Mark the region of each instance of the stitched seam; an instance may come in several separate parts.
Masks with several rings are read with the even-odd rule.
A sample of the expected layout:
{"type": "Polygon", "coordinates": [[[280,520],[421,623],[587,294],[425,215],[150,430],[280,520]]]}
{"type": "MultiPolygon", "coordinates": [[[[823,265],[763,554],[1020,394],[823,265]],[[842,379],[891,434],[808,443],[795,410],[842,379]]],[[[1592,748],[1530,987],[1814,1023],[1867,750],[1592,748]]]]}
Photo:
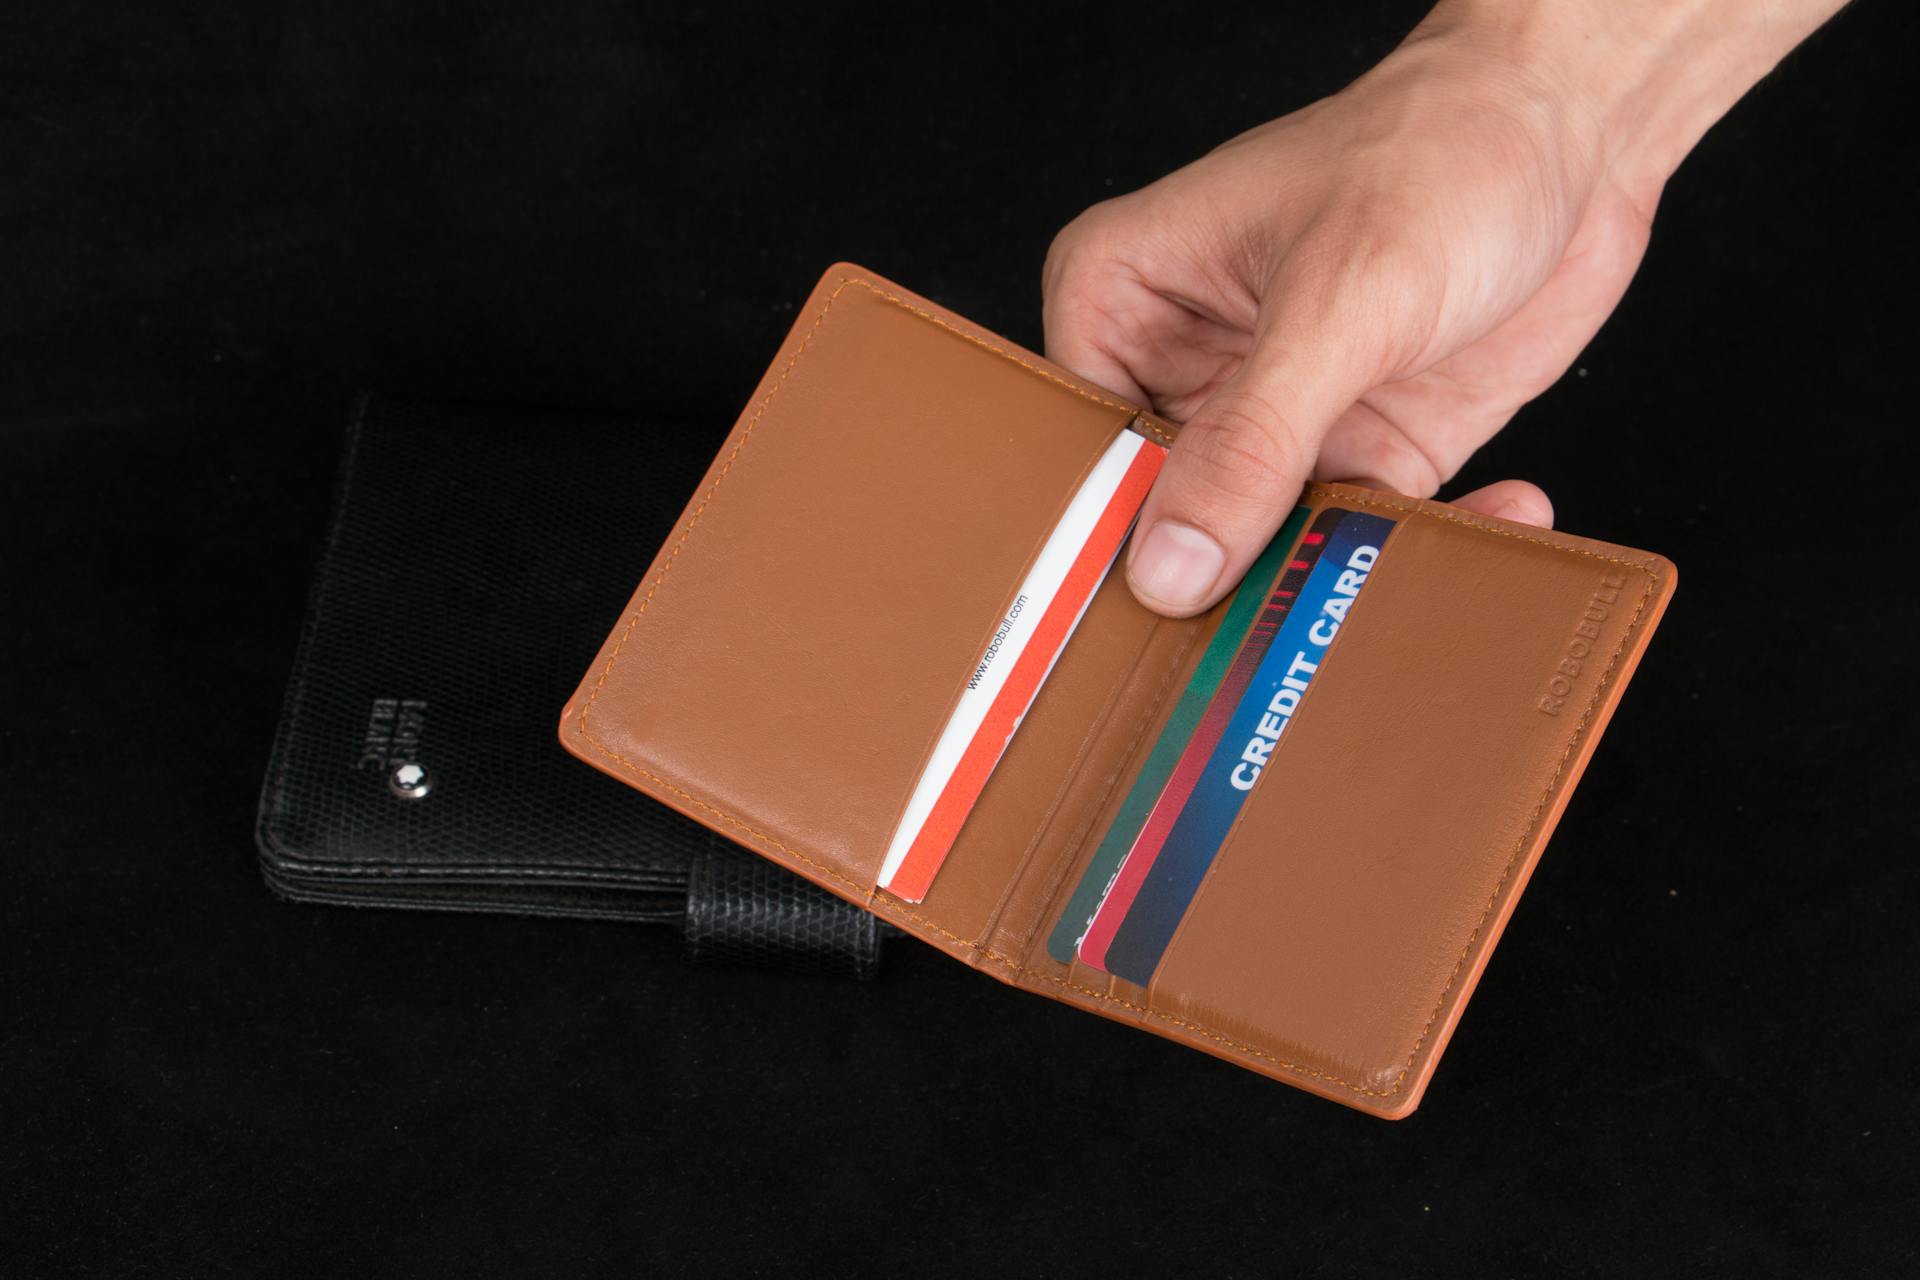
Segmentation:
{"type": "Polygon", "coordinates": [[[1093,394],[992,343],[967,332],[864,279],[851,277],[842,280],[822,303],[811,326],[786,363],[778,379],[762,399],[700,501],[628,622],[581,710],[579,721],[581,735],[598,747],[587,726],[587,718],[638,621],[644,615],[705,512],[751,438],[753,432],[825,322],[836,300],[850,286],[859,286],[875,296],[941,328],[1089,401],[1134,415],[1134,423],[1171,445],[1174,437],[1141,418],[1133,406],[1093,394]]]}
{"type": "Polygon", "coordinates": [[[843,283],[859,284],[878,297],[966,341],[1013,363],[1081,398],[1134,415],[1133,425],[1152,434],[1168,445],[1174,442],[1175,437],[1142,417],[1136,407],[1095,394],[1039,366],[1004,348],[955,326],[940,317],[862,279],[855,279],[843,283]]]}
{"type": "Polygon", "coordinates": [[[1636,569],[1649,578],[1647,592],[1651,592],[1655,576],[1645,561],[1598,553],[1584,548],[1574,547],[1517,531],[1490,525],[1444,507],[1437,508],[1417,502],[1397,502],[1381,500],[1370,493],[1342,494],[1340,502],[1421,516],[1544,547],[1562,554],[1572,554],[1636,569]]]}
{"type": "Polygon", "coordinates": [[[465,861],[436,864],[402,863],[384,859],[359,863],[306,859],[289,859],[278,855],[261,859],[285,874],[317,879],[408,881],[444,877],[494,878],[504,876],[577,879],[611,883],[651,883],[672,872],[657,868],[624,869],[603,865],[566,862],[535,865],[513,862],[496,863],[465,861]]]}
{"type": "MultiPolygon", "coordinates": [[[[1641,597],[1606,668],[1602,673],[1553,774],[1530,815],[1527,829],[1510,855],[1438,999],[1391,1087],[1379,1096],[1387,1096],[1398,1092],[1453,990],[1490,917],[1504,893],[1516,865],[1537,832],[1550,799],[1558,789],[1570,760],[1585,738],[1595,711],[1653,595],[1656,580],[1651,571],[1640,565],[1646,578],[1641,597]]],[[[1583,551],[1594,558],[1620,560],[1583,551]]]]}
{"type": "MultiPolygon", "coordinates": [[[[1351,503],[1445,521],[1571,554],[1639,570],[1646,578],[1642,596],[1568,741],[1556,770],[1535,806],[1528,827],[1509,858],[1416,1042],[1390,1087],[1375,1089],[1284,1059],[1195,1022],[1053,976],[1026,970],[1020,962],[950,931],[929,918],[875,897],[876,892],[716,807],[601,743],[588,729],[588,717],[624,647],[760,421],[820,329],[838,296],[853,284],[1090,401],[1134,414],[1132,407],[1093,394],[860,278],[847,278],[834,288],[774,384],[761,400],[616,643],[577,718],[576,732],[597,751],[705,813],[847,887],[871,909],[921,925],[980,958],[1004,966],[1012,977],[1030,976],[1191,1032],[1243,1055],[1259,1059],[1290,1073],[1336,1085],[1361,1096],[1384,1098],[1399,1093],[1526,847],[1530,843],[1552,797],[1652,597],[1657,577],[1645,563],[1562,544],[1422,506],[1382,501],[1365,494],[1345,498],[1351,503]]],[[[1136,417],[1135,422],[1171,444],[1172,437],[1136,417]]]]}

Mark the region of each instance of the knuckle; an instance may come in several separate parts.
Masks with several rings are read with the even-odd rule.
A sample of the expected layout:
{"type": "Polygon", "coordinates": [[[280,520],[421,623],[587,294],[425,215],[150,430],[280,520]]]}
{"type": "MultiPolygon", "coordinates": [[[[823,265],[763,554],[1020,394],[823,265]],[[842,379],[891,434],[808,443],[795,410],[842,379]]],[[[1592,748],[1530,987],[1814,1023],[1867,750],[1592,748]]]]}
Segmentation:
{"type": "Polygon", "coordinates": [[[1429,342],[1446,274],[1429,251],[1390,207],[1334,210],[1293,248],[1287,264],[1288,277],[1281,286],[1298,324],[1308,332],[1343,334],[1343,356],[1364,366],[1372,377],[1380,380],[1412,359],[1429,342]]]}
{"type": "Polygon", "coordinates": [[[1389,216],[1375,210],[1333,236],[1321,252],[1329,300],[1336,305],[1364,307],[1396,300],[1417,289],[1428,275],[1423,253],[1404,229],[1383,224],[1379,219],[1389,216]]]}
{"type": "Polygon", "coordinates": [[[1076,251],[1083,234],[1076,219],[1063,227],[1055,235],[1049,245],[1044,258],[1043,274],[1049,278],[1053,277],[1076,251]]]}

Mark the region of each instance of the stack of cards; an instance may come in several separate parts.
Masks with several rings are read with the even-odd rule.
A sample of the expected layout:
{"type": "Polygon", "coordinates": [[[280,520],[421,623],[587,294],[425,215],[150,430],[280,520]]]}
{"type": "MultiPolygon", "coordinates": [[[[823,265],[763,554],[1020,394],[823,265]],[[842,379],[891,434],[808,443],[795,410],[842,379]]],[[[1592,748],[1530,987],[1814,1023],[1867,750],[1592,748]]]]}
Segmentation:
{"type": "Polygon", "coordinates": [[[1327,508],[1311,519],[1299,509],[1248,573],[1049,940],[1049,953],[1062,964],[1075,961],[1138,984],[1148,983],[1242,809],[1268,769],[1286,767],[1279,745],[1377,562],[1396,522],[1370,513],[1327,508]]]}

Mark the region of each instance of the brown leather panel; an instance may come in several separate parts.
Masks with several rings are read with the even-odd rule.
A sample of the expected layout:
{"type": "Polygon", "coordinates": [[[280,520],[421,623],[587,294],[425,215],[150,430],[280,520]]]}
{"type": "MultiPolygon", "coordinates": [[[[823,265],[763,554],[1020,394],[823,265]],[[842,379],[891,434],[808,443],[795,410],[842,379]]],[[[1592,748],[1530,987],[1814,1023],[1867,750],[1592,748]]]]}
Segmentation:
{"type": "Polygon", "coordinates": [[[1128,406],[1078,392],[1010,359],[995,359],[881,288],[850,277],[826,281],[794,335],[576,699],[572,734],[585,759],[622,777],[678,786],[703,821],[725,815],[730,835],[763,832],[864,889],[871,886],[888,838],[932,743],[1029,563],[1086,470],[1134,414],[1128,406]]]}
{"type": "Polygon", "coordinates": [[[1400,519],[1378,567],[1162,961],[1150,994],[1075,964],[1069,971],[1032,947],[1028,982],[1384,1116],[1405,1115],[1413,1106],[1673,584],[1672,567],[1658,557],[1465,515],[1444,507],[1339,487],[1315,492],[1317,500],[1381,510],[1400,519]],[[1553,682],[1563,660],[1580,664],[1562,692],[1553,682]]]}

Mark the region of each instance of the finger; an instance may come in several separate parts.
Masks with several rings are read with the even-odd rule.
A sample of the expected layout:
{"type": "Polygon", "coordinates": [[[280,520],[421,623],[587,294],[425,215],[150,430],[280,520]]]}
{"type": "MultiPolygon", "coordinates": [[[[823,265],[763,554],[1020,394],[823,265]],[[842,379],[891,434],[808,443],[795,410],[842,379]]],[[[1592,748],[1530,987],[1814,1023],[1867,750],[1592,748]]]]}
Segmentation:
{"type": "Polygon", "coordinates": [[[1315,478],[1324,481],[1351,483],[1418,497],[1431,497],[1460,462],[1437,457],[1435,451],[1364,401],[1353,403],[1334,423],[1323,442],[1314,469],[1315,478]]]}
{"type": "Polygon", "coordinates": [[[1044,308],[1045,351],[1049,359],[1101,387],[1137,405],[1149,405],[1150,398],[1123,361],[1101,342],[1099,336],[1113,327],[1105,315],[1081,296],[1067,296],[1057,299],[1049,297],[1044,308]]]}
{"type": "Polygon", "coordinates": [[[1471,512],[1543,528],[1552,528],[1554,514],[1552,504],[1543,490],[1531,483],[1516,479],[1497,482],[1452,500],[1452,505],[1471,512]]]}
{"type": "Polygon", "coordinates": [[[1076,233],[1071,226],[1054,244],[1042,272],[1043,326],[1046,356],[1063,367],[1136,404],[1147,405],[1150,399],[1126,364],[1108,345],[1115,329],[1110,310],[1111,298],[1107,296],[1117,287],[1113,271],[1094,260],[1093,255],[1073,249],[1076,233]]]}
{"type": "Polygon", "coordinates": [[[1236,583],[1291,510],[1331,424],[1379,375],[1376,348],[1362,336],[1345,345],[1322,335],[1365,333],[1348,308],[1322,297],[1286,306],[1261,333],[1244,363],[1183,428],[1143,509],[1127,565],[1130,585],[1144,606],[1171,617],[1189,616],[1211,606],[1236,583]]]}

